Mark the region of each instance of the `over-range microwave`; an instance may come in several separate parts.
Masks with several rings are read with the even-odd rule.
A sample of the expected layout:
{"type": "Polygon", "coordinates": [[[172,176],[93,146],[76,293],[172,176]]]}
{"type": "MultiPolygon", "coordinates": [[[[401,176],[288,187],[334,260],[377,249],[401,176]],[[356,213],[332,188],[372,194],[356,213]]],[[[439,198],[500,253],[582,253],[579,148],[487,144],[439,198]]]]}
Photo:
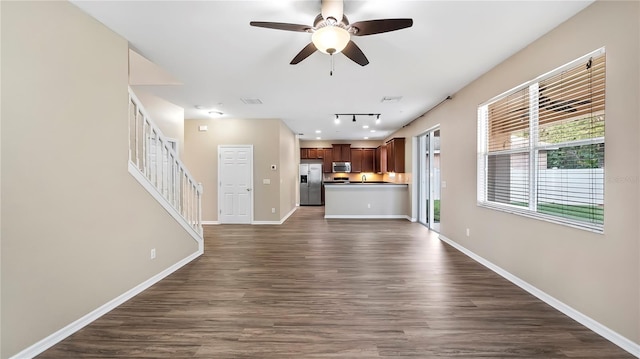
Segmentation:
{"type": "Polygon", "coordinates": [[[350,173],[351,171],[351,163],[349,162],[333,162],[332,165],[332,172],[337,173],[350,173]]]}

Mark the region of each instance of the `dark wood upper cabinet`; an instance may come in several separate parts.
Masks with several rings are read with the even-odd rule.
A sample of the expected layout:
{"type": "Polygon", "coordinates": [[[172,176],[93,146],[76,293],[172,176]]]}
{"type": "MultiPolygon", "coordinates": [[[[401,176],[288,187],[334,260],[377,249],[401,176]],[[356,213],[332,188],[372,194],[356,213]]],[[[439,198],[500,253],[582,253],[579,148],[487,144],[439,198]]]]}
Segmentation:
{"type": "Polygon", "coordinates": [[[379,173],[386,173],[387,171],[387,150],[386,145],[380,145],[382,146],[378,146],[375,150],[374,167],[374,172],[379,173]]]}
{"type": "Polygon", "coordinates": [[[324,157],[324,149],[322,148],[301,148],[300,151],[300,159],[323,159],[324,157]]]}
{"type": "Polygon", "coordinates": [[[405,138],[394,138],[386,142],[387,156],[387,171],[390,172],[403,173],[405,170],[405,138]]]}
{"type": "Polygon", "coordinates": [[[375,153],[375,149],[371,148],[365,148],[363,149],[362,150],[362,159],[361,164],[362,162],[361,172],[371,173],[374,172],[375,167],[374,165],[375,153]]]}
{"type": "Polygon", "coordinates": [[[326,148],[322,150],[323,154],[323,173],[332,173],[333,168],[332,167],[333,157],[332,152],[333,154],[333,150],[329,148],[326,148]]]}
{"type": "Polygon", "coordinates": [[[371,148],[350,148],[351,156],[351,172],[360,173],[358,172],[370,173],[374,172],[374,167],[375,149],[371,148]]]}
{"type": "Polygon", "coordinates": [[[333,155],[332,153],[333,162],[349,162],[351,161],[351,157],[350,144],[333,144],[333,155]]]}
{"type": "Polygon", "coordinates": [[[351,172],[354,173],[362,172],[362,148],[351,148],[350,150],[351,162],[351,172]]]}

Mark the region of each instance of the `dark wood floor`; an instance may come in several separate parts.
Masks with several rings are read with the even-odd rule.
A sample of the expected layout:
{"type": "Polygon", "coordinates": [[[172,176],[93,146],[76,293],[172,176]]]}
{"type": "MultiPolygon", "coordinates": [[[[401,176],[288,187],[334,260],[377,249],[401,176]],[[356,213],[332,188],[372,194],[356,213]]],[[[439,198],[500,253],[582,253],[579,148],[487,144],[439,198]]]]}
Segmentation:
{"type": "Polygon", "coordinates": [[[422,225],[400,220],[323,220],[323,207],[302,207],[282,226],[210,226],[205,229],[206,252],[203,256],[39,356],[45,358],[415,358],[628,358],[632,356],[440,241],[422,225]]]}

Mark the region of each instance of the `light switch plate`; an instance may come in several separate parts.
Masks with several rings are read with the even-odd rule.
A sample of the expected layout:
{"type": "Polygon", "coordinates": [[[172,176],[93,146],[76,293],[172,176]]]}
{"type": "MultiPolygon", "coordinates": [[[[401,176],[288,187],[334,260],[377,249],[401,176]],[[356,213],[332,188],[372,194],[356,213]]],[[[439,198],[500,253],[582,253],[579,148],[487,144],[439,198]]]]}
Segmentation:
{"type": "Polygon", "coordinates": [[[263,179],[263,184],[268,185],[271,183],[270,179],[263,179]]]}
{"type": "Polygon", "coordinates": [[[198,130],[201,132],[206,132],[208,130],[208,126],[206,125],[199,125],[198,130]]]}
{"type": "Polygon", "coordinates": [[[446,188],[446,181],[441,181],[441,188],[446,188]]]}

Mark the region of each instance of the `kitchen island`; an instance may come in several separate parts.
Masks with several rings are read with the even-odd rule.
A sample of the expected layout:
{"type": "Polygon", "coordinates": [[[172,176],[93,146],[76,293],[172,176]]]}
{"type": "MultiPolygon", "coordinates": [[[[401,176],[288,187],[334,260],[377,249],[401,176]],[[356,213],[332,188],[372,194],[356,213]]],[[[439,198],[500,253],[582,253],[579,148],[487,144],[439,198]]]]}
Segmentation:
{"type": "Polygon", "coordinates": [[[408,184],[400,184],[385,182],[357,182],[337,183],[325,182],[325,218],[329,219],[334,218],[369,219],[395,219],[400,218],[410,220],[409,197],[408,184]]]}

